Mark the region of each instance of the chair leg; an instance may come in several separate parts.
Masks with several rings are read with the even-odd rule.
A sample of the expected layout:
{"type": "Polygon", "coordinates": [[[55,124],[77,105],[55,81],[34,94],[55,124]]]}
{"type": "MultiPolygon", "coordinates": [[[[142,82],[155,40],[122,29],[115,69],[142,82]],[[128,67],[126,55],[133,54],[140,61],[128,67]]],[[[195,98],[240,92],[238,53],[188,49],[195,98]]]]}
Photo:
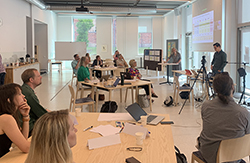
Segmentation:
{"type": "Polygon", "coordinates": [[[176,98],[175,102],[176,100],[176,104],[175,104],[177,107],[179,94],[179,89],[177,89],[176,98]]]}
{"type": "Polygon", "coordinates": [[[134,95],[133,88],[131,88],[131,91],[132,103],[134,103],[134,95]]]}
{"type": "Polygon", "coordinates": [[[125,97],[125,104],[127,100],[127,96],[128,88],[126,88],[125,97]]]}
{"type": "Polygon", "coordinates": [[[72,112],[72,99],[70,102],[69,111],[72,112]]]}
{"type": "Polygon", "coordinates": [[[72,112],[76,111],[75,110],[75,101],[73,101],[73,105],[72,112]]]}

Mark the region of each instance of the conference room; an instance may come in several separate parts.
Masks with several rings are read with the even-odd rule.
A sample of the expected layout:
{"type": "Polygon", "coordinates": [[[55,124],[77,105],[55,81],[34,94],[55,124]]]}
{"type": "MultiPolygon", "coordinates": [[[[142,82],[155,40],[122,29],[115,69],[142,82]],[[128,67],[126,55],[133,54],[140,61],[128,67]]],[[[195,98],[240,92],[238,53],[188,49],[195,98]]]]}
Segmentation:
{"type": "MultiPolygon", "coordinates": [[[[195,147],[203,129],[202,104],[214,99],[208,95],[203,82],[198,80],[195,83],[189,99],[182,99],[173,83],[177,80],[180,86],[187,83],[187,77],[186,70],[197,72],[202,66],[203,55],[206,61],[204,65],[207,73],[212,73],[211,65],[216,51],[213,46],[216,42],[220,43],[222,51],[226,53],[226,64],[223,71],[228,72],[235,85],[234,101],[238,104],[241,98],[240,105],[248,110],[248,96],[250,92],[249,63],[249,45],[250,17],[247,11],[250,4],[248,0],[164,0],[157,1],[153,0],[127,1],[122,2],[111,0],[107,1],[55,0],[9,0],[0,2],[0,53],[6,73],[5,78],[5,84],[11,83],[24,84],[20,76],[26,69],[35,68],[41,73],[42,83],[34,91],[43,107],[51,111],[70,109],[69,115],[75,115],[75,110],[70,108],[71,94],[68,85],[71,85],[78,99],[81,96],[79,92],[83,91],[82,97],[104,95],[105,100],[96,100],[92,109],[92,105],[76,106],[76,108],[82,107],[81,116],[75,118],[79,124],[74,126],[78,129],[76,146],[72,148],[73,160],[77,162],[108,162],[108,158],[114,162],[121,162],[132,156],[142,162],[170,162],[176,162],[174,144],[187,157],[187,161],[191,162],[193,152],[199,150],[195,147]],[[149,114],[165,116],[164,121],[173,121],[175,124],[168,124],[148,125],[144,126],[152,134],[143,141],[143,146],[136,145],[136,137],[120,132],[120,144],[90,150],[86,145],[89,140],[102,136],[89,130],[82,131],[90,126],[109,125],[116,127],[115,121],[126,122],[136,122],[133,118],[129,120],[120,118],[110,121],[98,121],[103,104],[109,100],[117,102],[117,110],[113,114],[130,115],[125,109],[135,102],[139,102],[138,96],[146,95],[146,91],[140,88],[139,82],[144,81],[134,79],[126,82],[131,84],[108,89],[100,85],[105,83],[99,82],[87,83],[82,87],[73,76],[71,63],[74,59],[73,55],[78,54],[80,58],[89,52],[92,64],[97,55],[111,64],[107,64],[106,71],[96,66],[96,70],[102,71],[102,75],[112,74],[108,68],[115,70],[112,66],[116,49],[122,55],[130,68],[129,62],[134,59],[137,64],[137,68],[143,79],[150,80],[146,85],[156,93],[159,98],[153,98],[151,90],[149,104],[142,109],[149,114]],[[177,71],[172,64],[174,57],[165,63],[171,56],[174,47],[181,58],[177,64],[181,65],[182,75],[175,78],[173,72],[177,71]],[[127,151],[128,147],[143,147],[141,152],[127,151]],[[165,105],[164,101],[169,100],[170,96],[174,99],[173,104],[169,106],[165,105]],[[237,71],[242,67],[247,75],[242,75],[237,71]],[[31,60],[25,59],[29,53],[31,60]],[[91,89],[84,89],[87,84],[91,89]],[[106,150],[108,155],[96,153],[105,153],[106,150]],[[175,97],[178,96],[178,103],[175,97]],[[241,99],[242,91],[244,95],[241,99]]],[[[27,156],[16,147],[0,159],[0,162],[19,162],[24,162],[27,156]]],[[[110,76],[112,85],[118,75],[120,79],[120,71],[126,71],[126,67],[110,76]]],[[[190,78],[190,88],[194,82],[195,75],[190,78]]],[[[249,162],[248,158],[244,156],[244,161],[249,162]]],[[[141,123],[136,123],[138,127],[141,123]]]]}

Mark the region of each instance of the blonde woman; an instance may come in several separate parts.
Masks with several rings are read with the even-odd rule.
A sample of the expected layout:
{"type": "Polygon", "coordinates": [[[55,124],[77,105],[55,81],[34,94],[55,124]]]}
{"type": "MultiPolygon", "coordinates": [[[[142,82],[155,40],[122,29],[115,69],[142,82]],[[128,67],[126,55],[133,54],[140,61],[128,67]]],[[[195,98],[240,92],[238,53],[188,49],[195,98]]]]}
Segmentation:
{"type": "Polygon", "coordinates": [[[28,136],[29,132],[29,114],[30,108],[28,104],[27,105],[27,100],[23,97],[26,97],[22,94],[20,85],[12,83],[0,86],[0,157],[1,157],[7,153],[8,153],[12,143],[14,143],[21,151],[26,153],[29,151],[30,143],[31,142],[27,141],[28,136]],[[23,122],[21,126],[20,124],[18,115],[21,113],[23,122]]]}
{"type": "Polygon", "coordinates": [[[81,57],[80,65],[80,69],[79,67],[77,74],[78,81],[84,81],[88,82],[90,79],[90,75],[89,68],[86,66],[89,64],[89,60],[88,57],[81,57]]]}
{"type": "Polygon", "coordinates": [[[76,145],[76,135],[77,129],[75,128],[67,110],[63,110],[59,111],[53,111],[45,114],[36,121],[32,134],[32,137],[30,149],[28,156],[25,163],[73,163],[72,152],[70,148],[76,145]]]}
{"type": "MultiPolygon", "coordinates": [[[[135,75],[137,79],[142,80],[148,81],[150,80],[141,79],[142,76],[139,71],[136,67],[137,67],[137,62],[133,59],[129,61],[130,68],[128,68],[128,72],[130,73],[131,77],[133,77],[134,79],[135,75]]],[[[149,96],[149,86],[147,85],[143,85],[145,86],[138,86],[144,88],[145,91],[148,96],[149,96]]],[[[158,98],[158,97],[155,93],[153,89],[153,85],[151,83],[151,89],[152,97],[158,98]]]]}

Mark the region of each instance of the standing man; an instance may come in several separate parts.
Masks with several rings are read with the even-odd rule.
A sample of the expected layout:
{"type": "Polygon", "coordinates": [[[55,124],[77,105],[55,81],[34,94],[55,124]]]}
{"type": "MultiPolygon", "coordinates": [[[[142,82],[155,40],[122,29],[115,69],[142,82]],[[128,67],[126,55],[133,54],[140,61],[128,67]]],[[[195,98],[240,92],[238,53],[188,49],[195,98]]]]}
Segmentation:
{"type": "Polygon", "coordinates": [[[223,72],[223,70],[227,63],[226,62],[227,58],[227,54],[223,51],[222,52],[221,45],[217,42],[213,44],[215,51],[213,59],[211,63],[211,69],[213,73],[213,75],[217,74],[218,73],[223,72]]]}
{"type": "Polygon", "coordinates": [[[74,57],[75,61],[74,59],[71,64],[73,71],[74,74],[77,75],[78,68],[81,66],[79,66],[80,62],[80,58],[78,54],[75,54],[74,57]]]}
{"type": "Polygon", "coordinates": [[[22,73],[21,77],[23,81],[22,90],[22,94],[26,96],[25,97],[29,106],[30,106],[30,111],[29,132],[29,136],[31,135],[33,128],[34,125],[37,119],[39,119],[43,114],[47,113],[47,110],[42,106],[40,104],[39,100],[36,95],[34,91],[34,89],[42,83],[41,80],[42,78],[38,70],[36,69],[27,69],[22,73]]]}

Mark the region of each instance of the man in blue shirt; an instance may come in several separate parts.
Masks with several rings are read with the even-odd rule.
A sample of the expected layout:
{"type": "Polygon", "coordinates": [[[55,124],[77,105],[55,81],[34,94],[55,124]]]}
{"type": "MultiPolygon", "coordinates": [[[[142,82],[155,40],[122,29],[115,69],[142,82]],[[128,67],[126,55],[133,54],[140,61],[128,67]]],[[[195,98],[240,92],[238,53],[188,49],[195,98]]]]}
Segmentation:
{"type": "Polygon", "coordinates": [[[81,66],[79,66],[80,62],[80,58],[78,54],[75,54],[74,57],[75,61],[74,59],[71,64],[73,71],[74,74],[77,75],[78,68],[81,66]]]}
{"type": "Polygon", "coordinates": [[[218,42],[214,44],[213,45],[216,52],[214,54],[213,59],[211,65],[211,69],[213,73],[213,75],[217,74],[218,73],[223,72],[223,70],[227,63],[227,55],[223,50],[222,52],[221,46],[218,42]]]}

